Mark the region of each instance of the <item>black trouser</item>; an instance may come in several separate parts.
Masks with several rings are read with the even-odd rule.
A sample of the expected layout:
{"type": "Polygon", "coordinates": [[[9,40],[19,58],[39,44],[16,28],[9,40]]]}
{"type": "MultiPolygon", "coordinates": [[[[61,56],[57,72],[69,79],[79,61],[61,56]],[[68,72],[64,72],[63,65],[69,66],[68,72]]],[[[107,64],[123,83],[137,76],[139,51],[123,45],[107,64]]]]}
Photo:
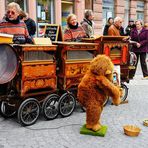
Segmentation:
{"type": "Polygon", "coordinates": [[[140,62],[143,75],[143,77],[144,77],[148,76],[148,70],[147,66],[146,57],[147,53],[145,52],[135,52],[135,53],[137,57],[137,62],[135,66],[136,67],[135,72],[136,72],[137,66],[139,59],[140,56],[140,62]]]}

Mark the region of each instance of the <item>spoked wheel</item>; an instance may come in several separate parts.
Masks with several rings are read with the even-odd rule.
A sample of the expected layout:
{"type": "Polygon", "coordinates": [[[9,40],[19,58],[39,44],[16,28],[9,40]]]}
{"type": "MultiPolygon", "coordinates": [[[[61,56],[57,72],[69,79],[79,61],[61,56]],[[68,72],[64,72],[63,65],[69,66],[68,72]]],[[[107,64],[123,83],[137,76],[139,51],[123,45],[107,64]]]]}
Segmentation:
{"type": "Polygon", "coordinates": [[[18,119],[21,125],[22,124],[24,126],[28,126],[34,124],[37,120],[39,116],[40,111],[40,107],[38,101],[34,98],[28,98],[27,100],[23,101],[18,110],[18,119]]]}
{"type": "Polygon", "coordinates": [[[125,84],[121,83],[121,87],[123,90],[123,96],[121,97],[121,101],[125,101],[128,95],[128,88],[125,84]]]}
{"type": "Polygon", "coordinates": [[[47,97],[43,103],[42,110],[43,108],[43,114],[46,119],[49,120],[55,119],[58,115],[59,114],[58,105],[58,101],[60,97],[58,97],[60,96],[56,94],[52,94],[48,96],[47,97]]]}
{"type": "Polygon", "coordinates": [[[74,96],[69,92],[64,93],[60,98],[59,103],[59,113],[64,117],[70,116],[73,112],[76,105],[76,100],[74,96]]]}
{"type": "Polygon", "coordinates": [[[13,104],[11,104],[7,101],[1,101],[0,105],[1,103],[0,107],[0,111],[1,115],[5,118],[13,117],[16,113],[15,105],[13,104]]]}

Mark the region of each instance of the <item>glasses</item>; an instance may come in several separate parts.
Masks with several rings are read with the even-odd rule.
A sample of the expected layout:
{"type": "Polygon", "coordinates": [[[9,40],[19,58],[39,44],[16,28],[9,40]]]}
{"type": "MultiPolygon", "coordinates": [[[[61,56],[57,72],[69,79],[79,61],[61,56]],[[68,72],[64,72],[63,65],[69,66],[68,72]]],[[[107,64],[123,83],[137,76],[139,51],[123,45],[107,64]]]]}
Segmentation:
{"type": "Polygon", "coordinates": [[[7,14],[10,14],[15,15],[15,12],[13,11],[7,11],[7,14]]]}

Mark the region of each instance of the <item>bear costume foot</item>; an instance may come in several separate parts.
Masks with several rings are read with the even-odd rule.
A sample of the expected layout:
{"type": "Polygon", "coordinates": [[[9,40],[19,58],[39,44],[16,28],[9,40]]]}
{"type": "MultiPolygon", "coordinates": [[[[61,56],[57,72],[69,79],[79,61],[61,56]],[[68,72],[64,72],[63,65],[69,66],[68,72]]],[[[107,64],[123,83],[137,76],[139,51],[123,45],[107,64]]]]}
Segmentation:
{"type": "Polygon", "coordinates": [[[99,124],[92,125],[86,124],[86,128],[94,131],[97,131],[101,129],[101,125],[99,124]]]}

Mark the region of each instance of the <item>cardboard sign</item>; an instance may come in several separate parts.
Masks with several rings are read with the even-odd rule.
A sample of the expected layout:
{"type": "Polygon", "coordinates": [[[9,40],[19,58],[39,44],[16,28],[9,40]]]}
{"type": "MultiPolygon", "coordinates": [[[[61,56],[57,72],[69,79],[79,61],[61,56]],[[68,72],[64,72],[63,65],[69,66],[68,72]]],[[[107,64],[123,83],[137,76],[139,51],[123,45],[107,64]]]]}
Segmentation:
{"type": "Polygon", "coordinates": [[[55,24],[50,24],[46,25],[45,29],[45,33],[44,37],[46,38],[50,38],[52,42],[53,41],[57,41],[61,40],[62,42],[62,38],[61,27],[59,25],[55,24]]]}

